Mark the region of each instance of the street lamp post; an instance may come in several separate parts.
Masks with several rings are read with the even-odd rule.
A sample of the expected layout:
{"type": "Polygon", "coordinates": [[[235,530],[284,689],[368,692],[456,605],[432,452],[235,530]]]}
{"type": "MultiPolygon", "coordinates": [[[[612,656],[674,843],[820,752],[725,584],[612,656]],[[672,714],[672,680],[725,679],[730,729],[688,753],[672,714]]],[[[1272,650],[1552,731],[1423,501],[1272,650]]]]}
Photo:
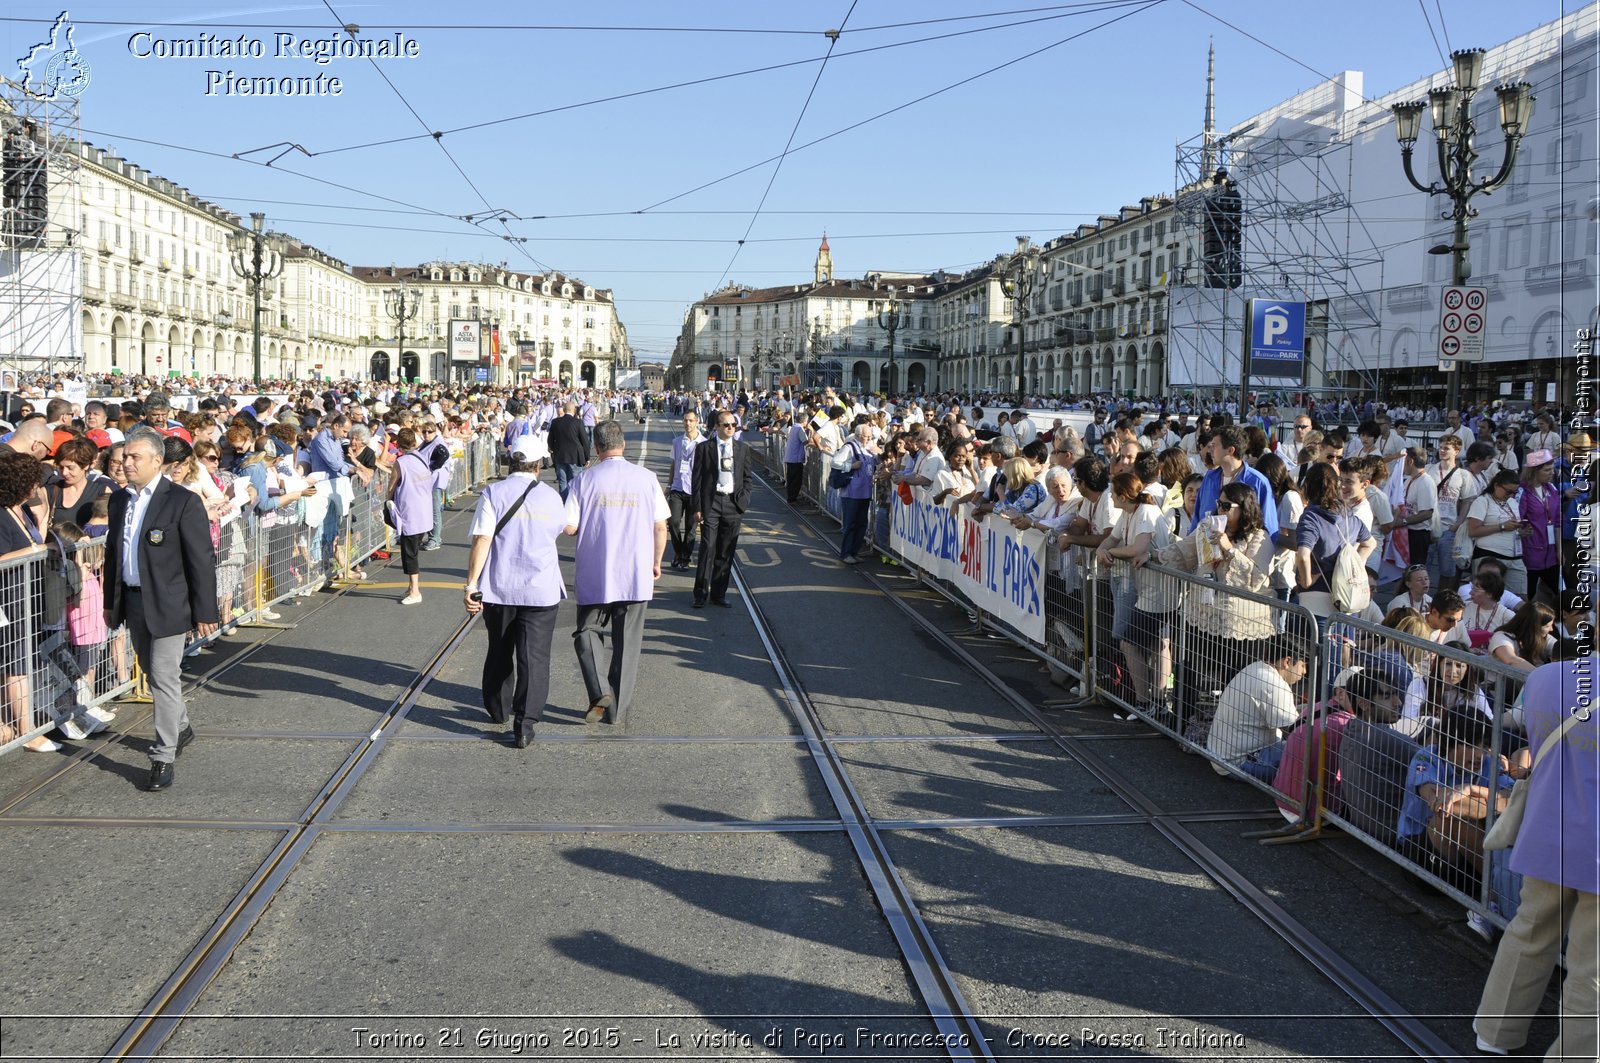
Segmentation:
{"type": "Polygon", "coordinates": [[[1038,282],[1039,256],[1028,237],[1019,235],[1016,239],[1017,246],[1007,266],[1011,276],[1001,275],[1002,290],[1013,299],[1013,314],[1016,327],[1018,404],[1022,403],[1027,393],[1025,346],[1024,340],[1027,308],[1038,282]]]}
{"type": "MultiPolygon", "coordinates": [[[[1416,101],[1392,105],[1405,175],[1412,186],[1429,195],[1446,195],[1453,206],[1440,216],[1455,221],[1453,243],[1429,249],[1431,254],[1451,253],[1453,285],[1465,285],[1471,276],[1467,222],[1479,212],[1469,204],[1473,196],[1499,188],[1510,177],[1521,139],[1525,135],[1534,104],[1531,86],[1524,82],[1505,83],[1497,87],[1500,123],[1505,138],[1502,163],[1492,177],[1474,181],[1472,167],[1479,157],[1474,144],[1477,131],[1472,115],[1472,101],[1480,87],[1484,50],[1466,49],[1451,53],[1456,86],[1431,89],[1427,103],[1416,101]],[[1429,109],[1436,138],[1440,183],[1421,184],[1413,170],[1412,156],[1420,131],[1422,110],[1429,109]]],[[[1447,408],[1459,410],[1461,367],[1456,363],[1449,375],[1447,408]]]]}
{"type": "Polygon", "coordinates": [[[820,315],[815,317],[810,341],[809,360],[811,368],[809,387],[815,388],[819,386],[818,379],[821,369],[821,359],[823,340],[823,327],[820,315]]]}
{"type": "Polygon", "coordinates": [[[884,309],[877,313],[877,325],[887,332],[887,380],[886,395],[892,395],[898,392],[895,361],[895,334],[909,322],[909,313],[902,309],[902,305],[896,296],[894,289],[891,285],[889,299],[884,309]]]}
{"type": "Polygon", "coordinates": [[[404,340],[406,323],[416,317],[421,305],[422,293],[418,288],[390,288],[384,291],[385,307],[386,314],[397,323],[397,364],[394,369],[403,381],[404,367],[404,340]]]}
{"type": "Polygon", "coordinates": [[[264,234],[264,212],[251,212],[251,231],[235,233],[229,237],[230,265],[237,276],[248,282],[253,301],[253,381],[258,390],[262,383],[262,349],[261,326],[263,284],[281,274],[283,267],[283,258],[277,239],[264,234]]]}
{"type": "MultiPolygon", "coordinates": [[[[231,329],[233,322],[233,315],[225,307],[214,314],[214,323],[219,332],[231,329]]],[[[213,345],[215,351],[220,352],[222,339],[219,334],[213,345]]],[[[220,373],[220,358],[214,358],[213,373],[220,373]]],[[[232,358],[230,353],[230,375],[234,375],[236,368],[232,364],[232,358]]]]}

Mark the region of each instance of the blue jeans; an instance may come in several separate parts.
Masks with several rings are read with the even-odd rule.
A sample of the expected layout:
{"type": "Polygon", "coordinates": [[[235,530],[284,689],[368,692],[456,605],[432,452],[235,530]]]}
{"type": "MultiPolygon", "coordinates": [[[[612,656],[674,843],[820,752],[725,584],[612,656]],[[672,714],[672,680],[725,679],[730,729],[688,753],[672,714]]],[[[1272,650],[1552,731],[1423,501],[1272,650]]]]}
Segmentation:
{"type": "Polygon", "coordinates": [[[335,549],[337,541],[342,530],[345,513],[345,502],[330,482],[327,487],[329,498],[326,513],[318,538],[320,545],[320,560],[332,569],[335,558],[335,549]]]}
{"type": "Polygon", "coordinates": [[[1237,766],[1252,777],[1271,784],[1276,775],[1283,756],[1284,743],[1280,742],[1274,745],[1247,754],[1244,760],[1237,766]]]}
{"type": "Polygon", "coordinates": [[[578,474],[583,466],[577,464],[559,463],[555,467],[558,492],[564,501],[567,497],[570,483],[578,474]]]}
{"type": "Polygon", "coordinates": [[[437,546],[442,544],[442,522],[445,490],[441,488],[435,487],[432,492],[433,526],[432,530],[427,534],[425,546],[437,546]]]}
{"type": "Polygon", "coordinates": [[[852,557],[859,553],[863,545],[867,526],[867,518],[870,499],[841,497],[842,517],[842,527],[840,553],[841,558],[852,557]]]}
{"type": "Polygon", "coordinates": [[[1435,593],[1440,589],[1456,589],[1456,563],[1453,556],[1455,535],[1454,529],[1442,532],[1434,538],[1425,561],[1430,578],[1432,588],[1435,593]]]}

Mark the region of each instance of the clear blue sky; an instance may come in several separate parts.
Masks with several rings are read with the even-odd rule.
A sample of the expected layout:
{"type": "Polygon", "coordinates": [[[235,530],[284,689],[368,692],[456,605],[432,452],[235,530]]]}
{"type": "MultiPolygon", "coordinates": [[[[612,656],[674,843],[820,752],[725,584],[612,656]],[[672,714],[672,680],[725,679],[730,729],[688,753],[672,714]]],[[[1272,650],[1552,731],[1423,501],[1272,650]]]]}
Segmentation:
{"type": "MultiPolygon", "coordinates": [[[[1451,0],[1344,0],[1336,5],[1232,0],[1079,3],[840,0],[812,4],[594,1],[585,5],[411,2],[249,5],[136,2],[74,4],[67,9],[93,80],[81,98],[84,136],[238,213],[266,210],[269,222],[354,265],[464,258],[561,271],[613,290],[641,360],[668,355],[686,305],[727,280],[763,286],[808,280],[819,234],[827,230],[837,271],[966,269],[1012,247],[1016,233],[1047,240],[1099,214],[1173,188],[1174,146],[1201,131],[1207,38],[1217,49],[1217,120],[1225,128],[1341,69],[1363,70],[1372,97],[1443,67],[1438,49],[1494,45],[1584,5],[1568,0],[1517,3],[1451,0]],[[366,40],[406,33],[420,54],[396,59],[337,58],[326,64],[274,56],[277,34],[326,37],[341,23],[355,23],[366,40]],[[246,77],[339,77],[343,94],[284,99],[207,93],[210,69],[246,77]],[[260,41],[265,58],[139,58],[153,40],[194,42],[201,34],[260,41]],[[494,209],[525,218],[474,225],[461,219],[494,209]],[[263,166],[281,147],[230,158],[287,141],[306,148],[263,166]],[[844,28],[818,78],[829,28],[844,28]],[[650,91],[716,75],[735,75],[689,87],[650,91]],[[796,149],[777,167],[772,163],[792,137],[796,149]]],[[[44,35],[61,8],[24,0],[0,20],[7,66],[44,35]]]]}

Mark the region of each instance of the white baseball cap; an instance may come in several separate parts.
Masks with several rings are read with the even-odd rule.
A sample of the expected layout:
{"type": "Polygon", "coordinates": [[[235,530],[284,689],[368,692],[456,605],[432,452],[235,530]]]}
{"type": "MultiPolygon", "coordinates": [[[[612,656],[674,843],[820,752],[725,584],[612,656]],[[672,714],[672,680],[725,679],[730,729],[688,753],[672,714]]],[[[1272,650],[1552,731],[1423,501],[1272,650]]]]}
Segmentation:
{"type": "Polygon", "coordinates": [[[517,437],[511,448],[511,452],[514,457],[529,463],[546,461],[550,456],[546,433],[528,433],[517,437]]]}

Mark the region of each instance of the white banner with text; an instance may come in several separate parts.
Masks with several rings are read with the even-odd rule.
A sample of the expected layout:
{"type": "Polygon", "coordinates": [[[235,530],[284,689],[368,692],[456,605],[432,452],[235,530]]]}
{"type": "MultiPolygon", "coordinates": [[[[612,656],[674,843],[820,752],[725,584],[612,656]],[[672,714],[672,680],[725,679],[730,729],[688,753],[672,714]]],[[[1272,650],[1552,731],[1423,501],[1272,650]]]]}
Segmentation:
{"type": "Polygon", "coordinates": [[[1046,550],[1050,548],[1047,535],[1037,530],[1020,531],[995,514],[974,521],[971,506],[962,506],[954,513],[949,505],[933,505],[931,490],[913,489],[913,503],[905,504],[896,499],[891,502],[891,546],[911,564],[959,589],[975,606],[1040,644],[1045,640],[1044,595],[1046,550]]]}

